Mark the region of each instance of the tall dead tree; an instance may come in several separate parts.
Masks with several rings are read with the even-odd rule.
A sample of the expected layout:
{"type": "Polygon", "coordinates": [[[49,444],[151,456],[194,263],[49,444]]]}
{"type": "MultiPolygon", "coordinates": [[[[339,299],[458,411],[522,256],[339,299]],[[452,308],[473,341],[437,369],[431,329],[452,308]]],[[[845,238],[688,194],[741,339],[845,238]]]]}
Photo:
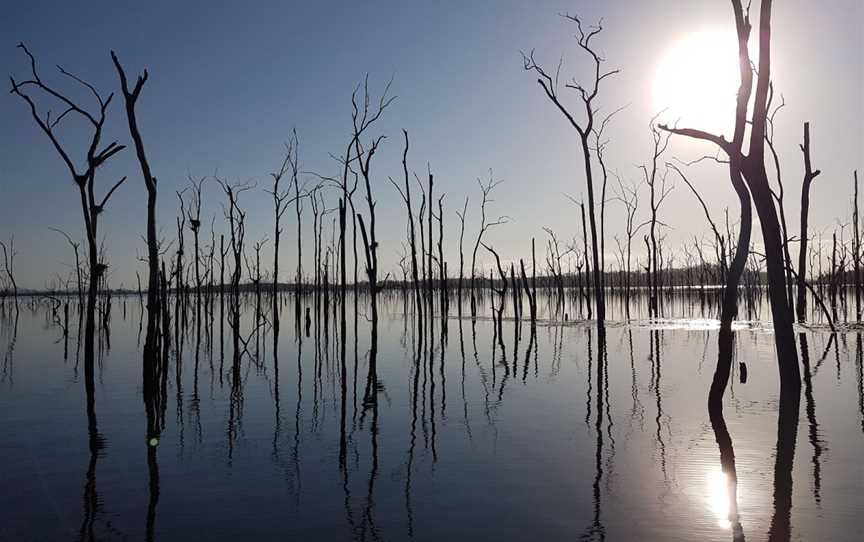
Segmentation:
{"type": "Polygon", "coordinates": [[[618,192],[616,199],[621,202],[625,210],[625,231],[626,239],[622,248],[618,242],[624,266],[625,309],[625,313],[629,318],[630,305],[631,277],[632,243],[633,239],[644,224],[636,224],[635,220],[638,207],[638,184],[634,184],[626,186],[620,177],[618,177],[618,192]]]}
{"type": "Polygon", "coordinates": [[[742,147],[753,82],[753,74],[748,46],[751,29],[749,10],[745,11],[740,0],[732,0],[738,43],[739,70],[741,81],[737,98],[735,130],[732,141],[700,129],[659,126],[675,134],[715,143],[729,158],[730,173],[733,178],[740,177],[746,182],[760,221],[767,265],[768,287],[775,333],[774,337],[778,356],[778,367],[781,383],[781,394],[790,393],[797,394],[800,390],[800,373],[793,326],[793,315],[789,309],[784,268],[783,245],[779,221],[765,167],[765,134],[768,115],[768,97],[771,78],[771,0],[761,0],[758,33],[759,44],[756,70],[758,74],[750,119],[750,138],[747,155],[743,153],[742,147]]]}
{"type": "Polygon", "coordinates": [[[422,329],[422,322],[421,299],[417,253],[417,249],[415,224],[411,199],[411,193],[408,169],[407,164],[407,158],[409,147],[409,139],[407,131],[403,129],[403,133],[405,145],[402,156],[402,162],[404,178],[404,191],[391,177],[389,180],[396,188],[405,203],[407,211],[409,244],[411,253],[411,273],[415,297],[416,309],[418,317],[418,329],[422,329]]]}
{"type": "MultiPolygon", "coordinates": [[[[773,160],[775,176],[777,183],[777,190],[772,190],[772,195],[775,199],[778,211],[783,239],[784,258],[786,271],[787,293],[790,309],[794,308],[793,283],[793,271],[789,248],[790,238],[785,213],[784,198],[785,190],[782,178],[779,156],[774,145],[775,119],[777,114],[785,105],[785,99],[781,96],[781,101],[768,116],[766,127],[765,141],[773,160]]],[[[769,106],[773,99],[773,85],[769,85],[769,106]]]]}
{"type": "MultiPolygon", "coordinates": [[[[295,283],[294,287],[295,291],[295,321],[299,331],[300,321],[302,309],[301,306],[301,286],[303,281],[302,270],[302,221],[303,203],[300,194],[300,187],[298,182],[294,182],[295,200],[295,210],[297,233],[296,241],[297,245],[297,263],[295,283]]],[[[305,196],[309,197],[309,192],[305,196]]]]}
{"type": "Polygon", "coordinates": [[[854,182],[853,203],[853,255],[854,275],[853,280],[855,292],[856,320],[861,320],[861,249],[860,228],[858,204],[858,178],[857,169],[853,173],[854,182]]]}
{"type": "Polygon", "coordinates": [[[16,311],[18,310],[18,287],[14,272],[14,260],[17,253],[14,247],[14,235],[10,237],[8,244],[0,240],[0,247],[2,249],[4,264],[4,271],[12,288],[13,295],[16,311]]]}
{"type": "Polygon", "coordinates": [[[666,184],[666,169],[661,174],[658,170],[658,161],[668,147],[670,135],[662,133],[656,124],[657,115],[649,123],[649,129],[652,135],[653,145],[653,151],[650,169],[644,165],[640,166],[644,176],[644,180],[649,189],[649,196],[650,218],[648,223],[650,244],[649,265],[649,317],[652,313],[655,318],[659,317],[660,273],[662,267],[658,265],[657,226],[662,224],[658,218],[658,211],[662,203],[671,191],[672,187],[666,184]]]}
{"type": "Polygon", "coordinates": [[[378,258],[377,253],[378,245],[376,237],[376,222],[375,209],[376,203],[373,199],[370,178],[371,161],[384,136],[380,136],[373,140],[367,149],[364,148],[358,137],[356,147],[360,171],[363,178],[366,191],[366,198],[369,216],[368,215],[369,226],[367,230],[362,214],[357,215],[364,247],[367,277],[369,282],[371,317],[377,335],[378,310],[377,299],[381,286],[378,281],[378,258]]]}
{"type": "Polygon", "coordinates": [[[536,315],[537,311],[536,304],[536,272],[535,249],[535,245],[534,238],[532,238],[532,279],[530,287],[525,269],[524,259],[523,261],[520,257],[520,269],[522,282],[525,293],[529,300],[529,307],[532,330],[536,325],[536,315]]]}
{"type": "Polygon", "coordinates": [[[291,203],[295,201],[293,198],[299,198],[298,178],[299,168],[298,154],[299,140],[295,129],[292,133],[286,146],[286,154],[278,171],[270,174],[273,179],[273,187],[270,193],[274,203],[274,254],[272,292],[272,323],[278,333],[279,322],[278,313],[278,288],[280,239],[282,231],[280,225],[282,216],[286,211],[291,203]],[[287,189],[280,191],[280,183],[285,174],[290,174],[290,183],[287,189]],[[291,187],[294,186],[294,194],[292,198],[291,187]]]}
{"type": "Polygon", "coordinates": [[[464,278],[464,254],[463,247],[464,243],[465,221],[469,199],[467,195],[461,213],[458,209],[456,213],[460,220],[459,253],[460,262],[459,265],[459,274],[457,286],[458,308],[459,314],[461,315],[462,294],[464,278]]]}
{"type": "Polygon", "coordinates": [[[244,250],[246,212],[239,206],[238,198],[241,193],[253,189],[250,184],[231,184],[224,180],[216,178],[226,196],[227,200],[227,205],[225,209],[225,216],[228,221],[230,240],[229,249],[233,257],[232,273],[230,279],[229,312],[229,323],[234,333],[234,339],[235,355],[240,353],[236,350],[239,346],[239,312],[240,282],[242,274],[242,266],[244,250]]]}
{"type": "MultiPolygon", "coordinates": [[[[594,149],[600,169],[601,176],[600,213],[600,269],[605,272],[605,213],[607,200],[606,196],[608,180],[608,172],[605,160],[605,151],[609,141],[607,138],[604,138],[604,133],[609,123],[616,114],[625,108],[622,107],[606,115],[602,120],[592,131],[594,138],[594,149]]],[[[601,274],[602,285],[605,287],[605,274],[601,274]]]]}
{"type": "MultiPolygon", "coordinates": [[[[388,106],[395,100],[397,96],[389,96],[392,80],[388,82],[375,107],[371,107],[371,102],[368,87],[368,74],[366,74],[362,86],[362,96],[358,96],[361,86],[357,85],[352,93],[352,134],[342,159],[342,175],[340,181],[343,205],[340,211],[339,221],[340,227],[339,239],[340,261],[340,289],[343,307],[344,303],[347,282],[346,273],[346,238],[345,234],[346,226],[345,214],[346,208],[350,206],[355,217],[356,215],[351,197],[354,191],[348,189],[348,178],[352,171],[352,164],[360,159],[359,150],[362,146],[360,140],[365,133],[380,117],[388,106]]],[[[354,237],[355,283],[356,289],[356,266],[357,262],[356,235],[356,230],[354,237]]]]}
{"type": "Polygon", "coordinates": [[[447,301],[447,280],[446,265],[444,260],[443,249],[444,226],[443,225],[443,200],[446,194],[442,193],[438,199],[438,213],[437,217],[439,233],[437,242],[439,273],[439,284],[440,310],[443,318],[444,318],[447,301]]]}
{"type": "Polygon", "coordinates": [[[148,317],[147,322],[147,333],[145,341],[145,351],[154,352],[156,341],[155,333],[158,327],[160,312],[158,304],[159,300],[159,244],[156,223],[157,180],[152,174],[145,150],[139,127],[135,108],[143,86],[148,79],[149,75],[146,69],[137,77],[134,87],[130,90],[126,74],[116,54],[112,50],[111,57],[120,79],[122,93],[124,97],[126,114],[130,135],[135,145],[136,155],[142,174],[147,192],[147,223],[146,230],[148,273],[147,302],[148,317]]]}
{"type": "Polygon", "coordinates": [[[799,323],[803,323],[806,319],[806,281],[807,271],[806,267],[807,263],[808,223],[810,191],[811,183],[821,172],[812,168],[810,149],[810,137],[809,122],[804,122],[804,141],[800,147],[804,157],[805,172],[802,185],[800,219],[800,233],[799,254],[797,276],[797,318],[799,323]]]}
{"type": "Polygon", "coordinates": [[[593,68],[592,81],[586,88],[574,78],[564,87],[578,92],[584,109],[584,121],[580,123],[576,118],[575,113],[562,102],[558,93],[558,83],[563,60],[559,64],[553,77],[535,62],[533,50],[530,55],[523,54],[523,66],[526,71],[534,71],[538,76],[537,82],[543,89],[547,97],[556,107],[580,136],[588,199],[594,274],[593,278],[598,327],[602,328],[605,317],[605,303],[603,274],[604,270],[601,261],[596,220],[594,185],[591,157],[590,139],[594,129],[597,108],[595,101],[599,92],[600,83],[605,79],[619,72],[620,70],[601,71],[601,66],[604,60],[599,55],[590,41],[602,31],[602,24],[583,30],[581,19],[565,13],[563,17],[576,25],[577,31],[576,35],[578,47],[590,57],[593,68]]]}
{"type": "Polygon", "coordinates": [[[504,181],[495,181],[490,170],[490,174],[488,182],[485,185],[478,177],[477,181],[480,187],[482,195],[480,208],[481,214],[481,221],[477,236],[472,253],[470,285],[471,293],[471,298],[472,316],[476,316],[475,282],[476,278],[476,257],[484,235],[492,227],[507,223],[510,217],[503,215],[489,222],[486,213],[486,205],[493,201],[490,197],[492,190],[504,181]]]}
{"type": "MultiPolygon", "coordinates": [[[[370,298],[373,326],[373,342],[377,342],[377,324],[378,314],[377,297],[382,288],[379,283],[378,248],[376,232],[375,202],[372,193],[370,173],[372,160],[384,136],[374,137],[367,146],[362,140],[365,133],[381,116],[386,108],[393,102],[396,96],[389,96],[392,79],[387,84],[377,102],[376,106],[372,107],[368,86],[368,73],[363,84],[362,104],[358,104],[357,87],[352,95],[352,143],[348,148],[343,176],[343,199],[341,205],[340,223],[344,222],[347,195],[347,172],[352,171],[351,166],[355,161],[365,186],[368,213],[368,230],[360,212],[355,213],[359,224],[364,247],[367,277],[369,281],[370,298]]],[[[344,226],[340,226],[341,264],[343,307],[342,321],[344,322],[344,285],[345,277],[344,226]]],[[[370,374],[374,371],[370,366],[370,374]]]]}
{"type": "MultiPolygon", "coordinates": [[[[88,291],[85,318],[85,372],[92,372],[94,356],[95,313],[98,289],[101,278],[107,268],[106,264],[100,260],[98,242],[98,220],[109,199],[126,179],[122,178],[111,187],[100,200],[95,195],[95,172],[112,157],[126,147],[114,141],[100,148],[107,111],[113,97],[113,92],[104,98],[90,83],[58,66],[58,70],[63,76],[84,87],[95,99],[98,105],[95,112],[89,111],[41,79],[37,70],[35,58],[24,44],[18,44],[30,61],[31,78],[20,82],[11,77],[11,92],[27,102],[34,121],[48,138],[68,169],[72,178],[78,189],[85,226],[88,250],[88,291]],[[90,140],[85,155],[83,169],[76,163],[58,138],[55,128],[65,119],[71,116],[79,117],[90,129],[90,140]],[[29,93],[31,88],[58,102],[64,110],[52,119],[50,110],[43,116],[39,111],[33,98],[29,93]]],[[[85,382],[91,382],[92,378],[85,378],[85,382]]]]}
{"type": "Polygon", "coordinates": [[[196,296],[200,296],[202,288],[202,277],[200,261],[201,257],[201,253],[199,243],[199,235],[202,222],[201,219],[202,199],[203,185],[208,177],[202,177],[195,179],[190,175],[188,179],[190,183],[190,198],[187,204],[186,213],[189,223],[188,227],[193,234],[193,249],[196,296]]]}
{"type": "Polygon", "coordinates": [[[434,252],[433,241],[433,220],[434,216],[433,197],[433,175],[430,168],[428,172],[428,195],[429,201],[428,230],[428,275],[426,287],[427,287],[427,301],[430,319],[434,314],[433,288],[434,284],[433,257],[434,252]]]}

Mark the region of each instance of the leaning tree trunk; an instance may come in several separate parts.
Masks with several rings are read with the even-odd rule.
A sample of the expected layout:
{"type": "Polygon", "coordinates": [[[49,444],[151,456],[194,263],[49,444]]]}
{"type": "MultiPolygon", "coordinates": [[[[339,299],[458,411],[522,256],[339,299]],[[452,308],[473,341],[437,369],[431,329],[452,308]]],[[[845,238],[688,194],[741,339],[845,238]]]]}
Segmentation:
{"type": "Polygon", "coordinates": [[[719,357],[709,394],[709,411],[722,409],[722,399],[731,371],[732,357],[734,346],[734,336],[731,329],[732,322],[737,315],[738,292],[740,280],[746,266],[752,227],[752,210],[749,193],[741,177],[739,165],[730,163],[730,179],[739,199],[741,210],[741,216],[739,233],[735,253],[727,272],[721,311],[721,322],[718,338],[719,357]]]}

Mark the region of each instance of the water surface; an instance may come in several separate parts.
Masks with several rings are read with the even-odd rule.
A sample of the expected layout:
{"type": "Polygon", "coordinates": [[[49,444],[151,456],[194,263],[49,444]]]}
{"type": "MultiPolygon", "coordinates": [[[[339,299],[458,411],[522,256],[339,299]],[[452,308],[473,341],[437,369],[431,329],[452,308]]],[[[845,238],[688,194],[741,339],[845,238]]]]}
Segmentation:
{"type": "Polygon", "coordinates": [[[308,538],[338,540],[544,539],[629,540],[861,540],[864,480],[864,398],[861,332],[849,326],[834,336],[823,326],[799,329],[804,384],[793,422],[778,420],[779,384],[771,327],[762,323],[764,308],[736,326],[735,368],[724,401],[726,436],[709,417],[706,398],[717,359],[717,323],[691,299],[670,300],[669,318],[650,322],[634,307],[630,323],[619,317],[600,339],[594,323],[583,321],[572,298],[561,308],[545,299],[533,337],[529,321],[516,322],[508,305],[499,335],[491,318],[491,300],[482,300],[473,319],[466,301],[461,319],[454,303],[445,322],[436,317],[421,340],[406,297],[388,293],[382,305],[375,353],[363,296],[356,328],[350,298],[344,340],[332,299],[313,314],[309,334],[294,325],[294,298],[284,297],[278,340],[269,324],[255,330],[253,301],[246,299],[239,364],[235,366],[229,327],[219,323],[218,301],[213,321],[190,302],[172,343],[156,410],[147,411],[142,380],[141,305],[136,295],[112,299],[109,330],[101,330],[95,373],[95,402],[89,417],[73,302],[67,339],[47,300],[23,300],[18,317],[8,301],[3,307],[0,335],[3,363],[0,378],[0,485],[0,540],[207,540],[308,538]],[[731,443],[737,480],[735,494],[720,459],[731,443]]]}

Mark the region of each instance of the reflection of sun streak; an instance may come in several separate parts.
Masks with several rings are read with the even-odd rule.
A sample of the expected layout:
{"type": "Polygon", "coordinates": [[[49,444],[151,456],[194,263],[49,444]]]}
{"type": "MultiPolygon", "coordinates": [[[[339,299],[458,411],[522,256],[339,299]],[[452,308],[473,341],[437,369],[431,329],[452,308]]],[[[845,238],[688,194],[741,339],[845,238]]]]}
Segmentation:
{"type": "Polygon", "coordinates": [[[732,517],[733,510],[732,503],[734,489],[726,474],[718,469],[709,472],[706,478],[708,506],[718,519],[718,523],[721,528],[728,529],[733,526],[733,521],[737,522],[737,518],[732,517]]]}

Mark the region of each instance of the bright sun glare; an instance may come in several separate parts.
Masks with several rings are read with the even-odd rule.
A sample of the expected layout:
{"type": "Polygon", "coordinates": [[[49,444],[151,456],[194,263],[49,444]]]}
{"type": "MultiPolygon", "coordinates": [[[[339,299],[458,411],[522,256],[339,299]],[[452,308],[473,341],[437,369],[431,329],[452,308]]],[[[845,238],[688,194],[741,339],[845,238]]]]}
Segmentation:
{"type": "Polygon", "coordinates": [[[729,490],[727,476],[720,470],[711,470],[707,476],[707,498],[709,506],[716,517],[720,527],[727,529],[731,527],[731,523],[729,520],[730,504],[729,499],[729,490]]]}
{"type": "Polygon", "coordinates": [[[736,93],[739,82],[737,56],[737,45],[734,33],[709,30],[691,34],[678,41],[664,54],[657,68],[653,85],[654,108],[657,112],[664,111],[660,117],[661,121],[671,123],[678,121],[680,126],[692,127],[719,132],[729,131],[733,120],[736,93]]]}

